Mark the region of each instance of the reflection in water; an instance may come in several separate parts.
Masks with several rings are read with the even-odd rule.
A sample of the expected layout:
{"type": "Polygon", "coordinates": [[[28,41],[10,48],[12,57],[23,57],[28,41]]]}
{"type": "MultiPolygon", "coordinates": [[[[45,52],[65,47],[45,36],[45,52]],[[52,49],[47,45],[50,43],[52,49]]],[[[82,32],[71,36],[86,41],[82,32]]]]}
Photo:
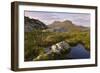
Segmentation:
{"type": "Polygon", "coordinates": [[[73,47],[72,47],[70,52],[67,56],[67,58],[74,59],[83,59],[90,58],[90,54],[89,51],[86,50],[83,45],[79,44],[77,46],[73,47]]]}
{"type": "Polygon", "coordinates": [[[36,61],[37,60],[37,61],[40,61],[41,60],[87,59],[90,58],[90,52],[85,49],[84,46],[80,44],[77,45],[74,47],[65,50],[65,48],[63,48],[58,51],[57,49],[59,48],[55,48],[54,46],[52,50],[51,48],[49,49],[49,48],[47,48],[45,49],[45,54],[43,54],[36,57],[34,60],[36,61]],[[54,52],[53,50],[55,50],[54,52]],[[55,48],[55,49],[54,48],[55,48]],[[57,51],[56,50],[57,50],[57,51]]]}

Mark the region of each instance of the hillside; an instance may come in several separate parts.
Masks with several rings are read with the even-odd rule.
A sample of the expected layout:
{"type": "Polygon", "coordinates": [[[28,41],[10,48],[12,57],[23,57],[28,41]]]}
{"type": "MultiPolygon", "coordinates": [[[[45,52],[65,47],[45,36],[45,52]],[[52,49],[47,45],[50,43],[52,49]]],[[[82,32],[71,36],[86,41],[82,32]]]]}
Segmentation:
{"type": "Polygon", "coordinates": [[[69,31],[86,31],[90,29],[87,27],[79,26],[72,23],[71,21],[67,20],[62,22],[58,21],[54,21],[52,24],[48,25],[49,29],[51,29],[55,31],[60,31],[64,32],[69,31]]]}
{"type": "Polygon", "coordinates": [[[25,19],[24,24],[25,22],[25,32],[33,31],[34,29],[38,29],[47,30],[55,32],[55,31],[58,32],[62,32],[75,31],[86,31],[90,29],[88,27],[78,26],[71,22],[72,21],[66,20],[61,22],[59,21],[55,21],[51,24],[47,25],[45,24],[41,21],[37,19],[32,18],[32,19],[28,17],[25,16],[24,19],[25,19]]]}
{"type": "Polygon", "coordinates": [[[32,19],[28,17],[25,16],[24,19],[25,26],[24,29],[25,27],[25,32],[27,32],[31,31],[35,29],[46,29],[47,28],[46,24],[45,24],[39,20],[37,19],[33,19],[32,17],[32,19]]]}

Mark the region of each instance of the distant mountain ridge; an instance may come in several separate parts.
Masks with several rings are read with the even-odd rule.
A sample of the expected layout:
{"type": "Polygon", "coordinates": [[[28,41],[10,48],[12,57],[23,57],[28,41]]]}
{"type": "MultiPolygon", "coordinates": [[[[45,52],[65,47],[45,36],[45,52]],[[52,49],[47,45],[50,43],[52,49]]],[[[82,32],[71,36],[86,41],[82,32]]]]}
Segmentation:
{"type": "Polygon", "coordinates": [[[32,18],[32,19],[28,17],[24,16],[24,21],[25,27],[24,25],[25,31],[26,32],[27,32],[31,31],[35,29],[47,29],[47,28],[46,24],[45,24],[39,20],[35,19],[32,18]]]}
{"type": "Polygon", "coordinates": [[[47,25],[41,21],[37,19],[32,18],[32,19],[28,17],[24,16],[24,20],[25,26],[24,25],[25,31],[26,32],[30,32],[36,29],[44,30],[47,31],[58,32],[62,32],[75,31],[87,31],[90,29],[87,27],[75,25],[74,23],[71,22],[73,21],[67,20],[60,22],[62,21],[55,21],[51,24],[47,25]]]}
{"type": "Polygon", "coordinates": [[[52,24],[48,25],[49,28],[53,30],[58,30],[59,32],[59,30],[67,32],[65,31],[86,31],[90,29],[87,27],[75,25],[75,24],[68,20],[66,20],[61,22],[59,21],[54,21],[52,24]]]}

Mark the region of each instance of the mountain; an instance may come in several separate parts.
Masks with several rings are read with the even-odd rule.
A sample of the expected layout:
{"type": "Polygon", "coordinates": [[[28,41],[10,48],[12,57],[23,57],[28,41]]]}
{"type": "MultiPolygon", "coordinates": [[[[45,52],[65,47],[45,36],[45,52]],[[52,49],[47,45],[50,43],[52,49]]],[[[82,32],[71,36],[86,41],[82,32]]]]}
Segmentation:
{"type": "Polygon", "coordinates": [[[48,25],[49,29],[49,30],[54,31],[62,32],[73,31],[86,31],[90,29],[88,27],[80,26],[73,24],[71,21],[67,20],[66,20],[62,22],[58,21],[54,21],[52,24],[48,25]]]}
{"type": "Polygon", "coordinates": [[[24,21],[25,25],[24,29],[25,27],[25,32],[27,32],[31,31],[35,29],[47,29],[47,27],[44,23],[37,19],[33,19],[32,17],[32,19],[28,17],[24,16],[24,21]]]}
{"type": "Polygon", "coordinates": [[[60,22],[62,21],[55,21],[51,24],[47,25],[45,24],[41,21],[37,19],[32,18],[32,19],[28,17],[24,16],[24,20],[25,26],[24,25],[25,31],[25,32],[29,32],[35,30],[35,29],[39,29],[45,31],[50,31],[57,32],[61,32],[74,31],[87,31],[90,29],[87,27],[75,25],[73,22],[72,24],[72,21],[67,20],[60,22]]]}

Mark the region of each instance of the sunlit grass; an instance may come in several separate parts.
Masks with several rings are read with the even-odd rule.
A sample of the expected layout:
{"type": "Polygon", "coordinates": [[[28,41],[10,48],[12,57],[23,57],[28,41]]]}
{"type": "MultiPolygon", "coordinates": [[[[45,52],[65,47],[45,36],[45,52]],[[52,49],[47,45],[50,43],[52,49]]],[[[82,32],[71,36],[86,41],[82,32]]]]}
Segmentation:
{"type": "MultiPolygon", "coordinates": [[[[80,32],[76,31],[72,32],[50,32],[46,31],[48,32],[43,32],[40,30],[35,30],[32,32],[25,32],[25,44],[24,42],[25,48],[25,60],[27,61],[28,60],[32,60],[38,56],[40,55],[40,58],[43,59],[48,59],[48,56],[44,54],[44,48],[45,48],[52,45],[57,43],[63,41],[67,42],[70,46],[74,46],[80,43],[84,45],[85,49],[90,50],[90,33],[88,32],[80,32]],[[41,55],[44,55],[44,57],[42,56],[44,58],[41,58],[41,55]]],[[[55,54],[54,54],[55,57],[57,55],[55,54]]],[[[51,55],[52,56],[54,55],[53,54],[51,55]]]]}

